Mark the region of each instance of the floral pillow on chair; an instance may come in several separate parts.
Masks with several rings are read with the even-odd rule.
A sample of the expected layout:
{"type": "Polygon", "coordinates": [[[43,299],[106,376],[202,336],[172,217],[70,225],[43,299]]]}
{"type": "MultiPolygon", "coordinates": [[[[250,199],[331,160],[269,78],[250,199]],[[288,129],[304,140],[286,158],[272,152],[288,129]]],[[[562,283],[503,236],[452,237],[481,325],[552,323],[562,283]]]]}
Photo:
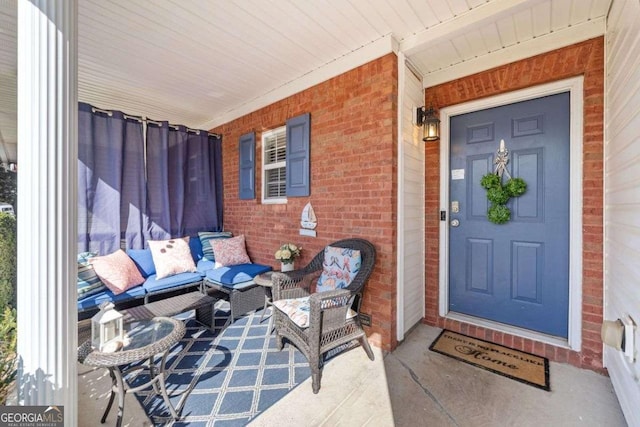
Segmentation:
{"type": "Polygon", "coordinates": [[[361,264],[361,254],[359,250],[327,246],[324,251],[323,271],[317,283],[316,291],[321,292],[344,288],[348,287],[359,271],[361,264]]]}

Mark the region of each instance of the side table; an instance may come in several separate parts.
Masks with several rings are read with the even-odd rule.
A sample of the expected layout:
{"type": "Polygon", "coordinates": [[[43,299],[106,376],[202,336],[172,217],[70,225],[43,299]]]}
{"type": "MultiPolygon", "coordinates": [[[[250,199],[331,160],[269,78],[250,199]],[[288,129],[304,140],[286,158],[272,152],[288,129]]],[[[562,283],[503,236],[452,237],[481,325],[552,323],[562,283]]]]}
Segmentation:
{"type": "Polygon", "coordinates": [[[124,408],[125,394],[129,392],[135,392],[152,386],[155,392],[161,395],[175,421],[179,418],[168,397],[165,384],[165,369],[166,357],[169,351],[185,335],[185,327],[182,321],[165,317],[157,317],[152,319],[133,322],[125,325],[126,332],[125,341],[121,350],[111,353],[101,352],[93,348],[90,339],[84,342],[78,349],[78,361],[88,366],[108,368],[112,381],[112,389],[107,407],[100,422],[104,423],[113,403],[116,394],[118,394],[118,413],[116,426],[121,427],[124,408]],[[125,375],[136,370],[144,369],[143,364],[123,371],[122,366],[141,361],[148,358],[150,377],[150,382],[131,388],[124,379],[125,375]],[[155,365],[154,355],[162,354],[159,370],[155,365]]]}
{"type": "Polygon", "coordinates": [[[271,300],[272,274],[279,271],[269,271],[258,275],[254,278],[254,282],[259,285],[263,287],[265,292],[265,300],[263,310],[260,319],[260,323],[262,322],[268,306],[271,306],[271,300]]]}

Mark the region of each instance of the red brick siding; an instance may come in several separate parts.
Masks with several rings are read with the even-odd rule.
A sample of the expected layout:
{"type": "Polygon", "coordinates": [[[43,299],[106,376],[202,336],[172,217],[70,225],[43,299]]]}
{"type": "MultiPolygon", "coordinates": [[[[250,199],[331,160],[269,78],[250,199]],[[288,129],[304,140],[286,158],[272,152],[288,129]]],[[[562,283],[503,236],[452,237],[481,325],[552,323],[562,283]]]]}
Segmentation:
{"type": "Polygon", "coordinates": [[[463,323],[446,320],[438,316],[438,279],[439,229],[437,211],[439,204],[439,144],[428,144],[425,155],[426,169],[426,181],[425,202],[427,215],[426,220],[426,323],[458,331],[547,357],[553,360],[599,371],[603,370],[602,365],[602,344],[599,334],[603,310],[603,122],[604,100],[604,39],[600,37],[429,88],[425,92],[425,98],[439,108],[536,85],[584,74],[583,197],[583,276],[582,351],[575,352],[517,337],[491,331],[463,323]]]}
{"type": "Polygon", "coordinates": [[[397,56],[390,54],[214,129],[223,135],[224,193],[224,215],[225,229],[246,236],[248,252],[253,261],[279,267],[273,254],[283,242],[303,245],[303,254],[298,263],[304,265],[327,244],[343,238],[360,237],[370,240],[378,250],[376,266],[365,291],[362,311],[372,315],[372,326],[366,330],[370,341],[386,350],[396,346],[396,270],[397,136],[397,56]],[[286,205],[261,204],[261,132],[283,125],[287,119],[307,112],[311,113],[311,197],[289,198],[286,205]],[[256,200],[238,200],[238,140],[241,134],[256,131],[256,200]],[[312,204],[318,219],[317,238],[299,236],[301,211],[308,201],[312,204]]]}

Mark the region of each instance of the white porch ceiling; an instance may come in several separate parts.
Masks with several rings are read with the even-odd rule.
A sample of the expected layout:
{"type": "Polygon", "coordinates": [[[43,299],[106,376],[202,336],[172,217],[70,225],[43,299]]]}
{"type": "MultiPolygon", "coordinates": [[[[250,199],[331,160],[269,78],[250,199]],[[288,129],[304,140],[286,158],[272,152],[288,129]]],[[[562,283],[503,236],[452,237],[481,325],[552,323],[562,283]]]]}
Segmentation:
{"type": "MultiPolygon", "coordinates": [[[[152,2],[141,0],[79,0],[78,61],[79,99],[97,106],[201,128],[209,128],[248,113],[390,52],[402,52],[420,74],[426,87],[603,34],[610,0],[191,0],[160,0],[152,2]]],[[[16,161],[16,18],[17,0],[0,0],[0,162],[16,161]]]]}

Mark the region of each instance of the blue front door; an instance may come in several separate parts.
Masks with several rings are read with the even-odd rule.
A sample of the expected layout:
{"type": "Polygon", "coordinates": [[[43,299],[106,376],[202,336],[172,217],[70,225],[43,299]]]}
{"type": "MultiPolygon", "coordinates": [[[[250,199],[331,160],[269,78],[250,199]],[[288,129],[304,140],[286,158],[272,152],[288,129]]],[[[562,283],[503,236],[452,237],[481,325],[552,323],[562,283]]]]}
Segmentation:
{"type": "Polygon", "coordinates": [[[569,92],[451,117],[450,173],[449,296],[450,310],[567,339],[568,329],[569,259],[569,92]],[[482,176],[494,170],[494,160],[502,138],[509,152],[508,170],[511,176],[523,178],[527,184],[526,194],[510,200],[511,220],[498,226],[487,219],[488,202],[485,189],[480,185],[482,176]]]}

